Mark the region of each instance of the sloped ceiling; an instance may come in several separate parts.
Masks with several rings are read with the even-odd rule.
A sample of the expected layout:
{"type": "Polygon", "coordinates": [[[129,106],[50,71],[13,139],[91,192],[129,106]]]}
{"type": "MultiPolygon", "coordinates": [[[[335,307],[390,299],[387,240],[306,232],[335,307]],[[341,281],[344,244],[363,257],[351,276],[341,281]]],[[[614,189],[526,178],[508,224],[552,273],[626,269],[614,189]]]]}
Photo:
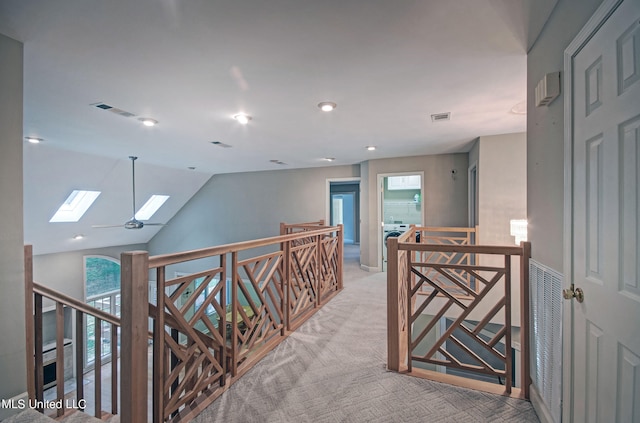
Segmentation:
{"type": "MultiPolygon", "coordinates": [[[[255,1],[197,0],[1,0],[0,5],[0,32],[24,43],[24,135],[46,139],[40,146],[25,145],[25,238],[40,252],[73,249],[68,233],[89,232],[86,225],[126,221],[130,216],[129,155],[139,156],[139,190],[171,192],[176,204],[163,206],[157,219],[166,220],[213,174],[279,168],[269,160],[281,160],[289,168],[327,166],[326,157],[336,158],[332,164],[354,164],[368,159],[465,151],[476,136],[525,131],[527,116],[511,112],[513,107],[526,100],[526,52],[556,2],[551,0],[431,0],[409,1],[369,0],[283,0],[255,1]],[[73,188],[99,186],[103,193],[78,226],[51,225],[47,220],[73,188]],[[127,118],[94,107],[99,101],[134,114],[127,118]],[[322,101],[336,101],[338,108],[330,113],[321,112],[316,105],[322,101]],[[250,123],[243,127],[231,117],[241,111],[252,116],[250,123]],[[451,112],[451,121],[432,123],[430,114],[451,112]],[[138,117],[150,117],[160,122],[153,129],[142,126],[138,117]],[[214,147],[212,141],[227,143],[231,148],[214,147]],[[364,149],[371,144],[378,148],[372,152],[364,149]]],[[[139,231],[102,230],[91,247],[147,242],[158,229],[149,227],[139,231]]]]}
{"type": "MultiPolygon", "coordinates": [[[[132,184],[131,163],[129,159],[116,159],[53,148],[49,146],[25,144],[24,157],[24,179],[25,243],[33,245],[35,254],[41,254],[118,245],[125,245],[148,242],[163,227],[159,226],[146,226],[139,230],[128,230],[123,227],[105,228],[93,228],[92,225],[122,225],[132,217],[132,184]],[[74,189],[99,191],[102,192],[78,223],[49,223],[50,218],[74,189]],[[73,239],[75,234],[81,234],[85,237],[79,240],[73,239]]],[[[148,222],[167,223],[212,175],[207,173],[152,165],[138,159],[136,163],[136,201],[138,209],[153,194],[162,194],[171,196],[167,201],[148,222]]]]}

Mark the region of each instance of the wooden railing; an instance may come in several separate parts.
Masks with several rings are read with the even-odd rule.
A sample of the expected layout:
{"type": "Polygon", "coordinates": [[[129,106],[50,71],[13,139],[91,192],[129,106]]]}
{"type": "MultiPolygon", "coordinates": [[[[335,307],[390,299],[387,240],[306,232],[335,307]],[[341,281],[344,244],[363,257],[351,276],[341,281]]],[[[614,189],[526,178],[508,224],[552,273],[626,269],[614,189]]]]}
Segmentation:
{"type": "MultiPolygon", "coordinates": [[[[57,323],[58,365],[64,360],[62,349],[64,322],[60,317],[65,306],[75,310],[76,322],[75,338],[77,399],[84,399],[83,377],[84,315],[95,316],[97,329],[106,321],[111,325],[112,349],[120,344],[120,373],[117,359],[111,359],[111,414],[119,414],[122,422],[146,422],[150,416],[147,409],[148,395],[152,395],[152,422],[188,421],[213,401],[285,338],[342,289],[343,226],[327,227],[320,222],[280,226],[284,233],[280,236],[152,257],[145,251],[126,252],[121,255],[121,319],[33,282],[32,246],[25,246],[25,261],[27,360],[27,379],[30,400],[43,400],[42,319],[42,298],[49,298],[56,303],[57,323]],[[149,317],[153,320],[152,375],[148,371],[149,317]],[[156,304],[149,303],[149,274],[155,274],[156,304]],[[168,277],[182,266],[207,268],[185,275],[168,277]],[[148,392],[148,377],[152,379],[152,393],[148,392]],[[118,408],[118,383],[121,401],[118,408]],[[120,342],[116,339],[120,328],[120,342]]],[[[95,354],[95,415],[101,417],[102,399],[101,351],[98,341],[95,354]]],[[[56,382],[58,399],[65,398],[63,377],[59,371],[56,382]]],[[[63,409],[57,411],[58,416],[64,413],[63,409]]]]}
{"type": "MultiPolygon", "coordinates": [[[[461,246],[474,244],[476,228],[458,227],[413,227],[415,235],[405,241],[426,244],[430,244],[446,246],[461,246]]],[[[425,276],[437,280],[439,286],[446,287],[446,291],[457,298],[470,298],[469,292],[478,292],[479,287],[471,275],[460,269],[451,269],[456,277],[454,282],[433,268],[424,268],[425,276]]],[[[440,249],[429,251],[413,251],[414,261],[436,263],[446,265],[474,265],[477,259],[473,253],[462,253],[458,251],[445,251],[440,249]]],[[[430,295],[434,289],[430,284],[422,284],[417,293],[423,295],[430,295]]],[[[413,282],[417,282],[418,275],[412,274],[413,282]]],[[[437,295],[444,295],[439,291],[437,295]]]]}
{"type": "Polygon", "coordinates": [[[33,281],[33,265],[32,246],[28,244],[25,248],[26,327],[27,373],[27,385],[29,398],[39,411],[44,412],[44,380],[43,299],[51,300],[55,311],[56,333],[55,340],[56,360],[55,364],[56,372],[55,382],[56,394],[54,399],[48,399],[46,403],[53,403],[57,418],[74,409],[93,408],[95,417],[101,418],[106,414],[102,409],[102,392],[103,388],[102,367],[102,322],[106,322],[110,327],[111,363],[110,387],[106,388],[111,390],[109,413],[113,415],[118,414],[118,372],[117,368],[118,332],[121,322],[118,317],[92,307],[76,299],[60,293],[33,281]],[[87,402],[84,390],[84,380],[87,375],[83,369],[84,359],[85,315],[95,319],[95,341],[94,383],[93,402],[87,402]],[[73,344],[75,383],[77,388],[69,394],[65,394],[65,383],[64,308],[71,308],[75,322],[75,339],[73,344]]]}
{"type": "MultiPolygon", "coordinates": [[[[181,253],[149,257],[135,253],[127,253],[131,259],[131,272],[153,270],[156,276],[157,304],[150,306],[149,315],[154,320],[153,361],[153,422],[187,421],[207,406],[342,288],[342,255],[343,227],[326,227],[316,224],[311,228],[275,237],[243,242],[181,253]],[[170,279],[169,271],[203,259],[215,263],[211,268],[170,279]]],[[[123,266],[123,285],[146,286],[147,277],[138,279],[128,275],[123,266]]],[[[132,386],[132,398],[142,397],[146,384],[132,386]]],[[[131,421],[145,421],[146,417],[138,413],[131,421]]],[[[133,372],[143,372],[137,360],[133,372]]],[[[147,322],[145,317],[137,325],[141,327],[147,322]]],[[[126,309],[123,303],[123,324],[126,309]]]]}
{"type": "Polygon", "coordinates": [[[388,244],[388,369],[491,392],[520,397],[529,398],[529,312],[528,262],[530,255],[530,244],[525,242],[518,247],[501,246],[452,245],[416,242],[416,234],[421,228],[413,228],[398,238],[390,238],[388,244]],[[513,388],[513,343],[512,334],[519,323],[521,364],[519,371],[520,388],[513,388]],[[505,385],[498,385],[445,374],[437,370],[442,367],[491,376],[505,385]],[[520,257],[520,298],[512,298],[512,259],[515,255],[520,257]],[[512,305],[519,300],[520,322],[512,324],[512,305]],[[461,263],[457,260],[433,260],[434,257],[468,257],[467,262],[461,263]],[[433,370],[417,369],[414,363],[425,363],[432,366],[433,370]],[[426,324],[421,318],[421,326],[417,326],[418,318],[428,316],[426,324]],[[425,298],[424,285],[429,287],[425,298]]]}

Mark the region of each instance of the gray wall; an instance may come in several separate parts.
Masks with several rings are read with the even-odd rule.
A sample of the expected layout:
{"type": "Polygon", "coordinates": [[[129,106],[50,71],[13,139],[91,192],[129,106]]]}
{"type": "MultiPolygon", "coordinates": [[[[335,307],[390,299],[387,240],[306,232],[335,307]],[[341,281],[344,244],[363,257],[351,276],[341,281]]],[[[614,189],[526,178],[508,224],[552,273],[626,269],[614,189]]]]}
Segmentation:
{"type": "MultiPolygon", "coordinates": [[[[0,374],[2,378],[0,385],[0,398],[8,399],[26,391],[24,303],[23,194],[23,180],[22,165],[23,141],[23,44],[0,34],[0,91],[0,194],[3,198],[0,202],[0,284],[2,291],[0,298],[0,338],[6,341],[0,344],[0,374]]],[[[8,411],[0,409],[0,418],[8,411]]]]}
{"type": "MultiPolygon", "coordinates": [[[[149,243],[149,250],[152,255],[175,252],[279,235],[279,222],[292,223],[314,221],[325,219],[326,208],[329,195],[326,182],[328,178],[360,177],[360,165],[286,170],[238,173],[214,175],[201,189],[168,223],[149,243]]],[[[198,267],[186,266],[176,266],[175,271],[195,271],[198,267]]]]}
{"type": "Polygon", "coordinates": [[[423,224],[430,226],[467,226],[467,178],[465,174],[468,164],[468,153],[454,154],[409,157],[374,160],[363,163],[361,167],[361,265],[372,270],[381,268],[380,257],[378,246],[381,242],[380,226],[378,220],[377,175],[381,174],[399,172],[424,172],[424,195],[422,199],[423,217],[423,224]],[[457,173],[454,178],[451,173],[451,169],[456,169],[457,173]]]}
{"type": "MultiPolygon", "coordinates": [[[[526,188],[527,184],[526,157],[526,133],[515,133],[480,137],[478,144],[479,148],[478,173],[483,176],[479,179],[478,213],[478,231],[476,242],[482,245],[498,245],[515,246],[515,239],[510,233],[510,219],[527,219],[526,188]]],[[[482,303],[469,318],[480,320],[499,299],[501,295],[494,290],[488,294],[487,301],[482,303]]],[[[480,255],[479,264],[489,266],[501,266],[505,260],[499,256],[480,255]]],[[[511,277],[511,291],[513,298],[520,298],[520,275],[518,271],[513,271],[511,277]]],[[[520,306],[518,301],[513,301],[511,318],[516,326],[520,326],[520,306]]],[[[512,261],[513,269],[518,269],[520,265],[519,257],[514,257],[512,261]]],[[[492,321],[500,321],[503,315],[499,314],[492,321]]]]}
{"type": "Polygon", "coordinates": [[[478,243],[485,245],[515,245],[514,237],[510,235],[510,219],[527,219],[527,207],[526,134],[522,133],[509,134],[479,137],[479,173],[482,177],[479,181],[479,191],[478,204],[479,208],[478,221],[479,228],[478,243]]]}
{"type": "Polygon", "coordinates": [[[529,223],[529,239],[532,244],[532,258],[560,272],[563,268],[563,236],[564,166],[563,162],[564,128],[564,87],[562,87],[560,96],[547,107],[536,108],[534,104],[535,87],[545,74],[563,70],[564,50],[573,39],[603,0],[560,0],[536,42],[529,52],[527,62],[527,94],[528,98],[527,133],[527,194],[527,212],[529,223]]]}

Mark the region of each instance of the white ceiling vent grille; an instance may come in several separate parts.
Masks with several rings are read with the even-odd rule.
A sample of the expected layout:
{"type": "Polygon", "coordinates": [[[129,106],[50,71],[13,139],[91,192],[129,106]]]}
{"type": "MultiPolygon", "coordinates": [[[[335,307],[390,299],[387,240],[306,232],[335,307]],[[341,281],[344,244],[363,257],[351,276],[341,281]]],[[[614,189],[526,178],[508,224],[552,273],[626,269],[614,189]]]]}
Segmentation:
{"type": "Polygon", "coordinates": [[[114,113],[121,116],[129,118],[131,117],[135,117],[136,115],[130,112],[125,111],[121,109],[114,107],[104,103],[95,103],[90,106],[94,106],[100,109],[114,113]]]}
{"type": "Polygon", "coordinates": [[[432,122],[438,122],[445,121],[449,121],[451,113],[449,112],[444,113],[432,114],[431,117],[432,122]]]}

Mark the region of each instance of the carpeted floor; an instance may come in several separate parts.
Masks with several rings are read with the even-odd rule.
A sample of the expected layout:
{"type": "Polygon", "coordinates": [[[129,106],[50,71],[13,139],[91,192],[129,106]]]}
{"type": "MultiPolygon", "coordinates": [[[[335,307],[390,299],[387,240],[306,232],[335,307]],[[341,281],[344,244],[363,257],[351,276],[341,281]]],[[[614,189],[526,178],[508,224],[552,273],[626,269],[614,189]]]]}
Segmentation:
{"type": "Polygon", "coordinates": [[[193,421],[200,422],[414,422],[539,422],[530,402],[465,389],[386,371],[386,273],[367,273],[359,269],[357,246],[347,246],[345,253],[345,289],[268,355],[193,421]]]}

